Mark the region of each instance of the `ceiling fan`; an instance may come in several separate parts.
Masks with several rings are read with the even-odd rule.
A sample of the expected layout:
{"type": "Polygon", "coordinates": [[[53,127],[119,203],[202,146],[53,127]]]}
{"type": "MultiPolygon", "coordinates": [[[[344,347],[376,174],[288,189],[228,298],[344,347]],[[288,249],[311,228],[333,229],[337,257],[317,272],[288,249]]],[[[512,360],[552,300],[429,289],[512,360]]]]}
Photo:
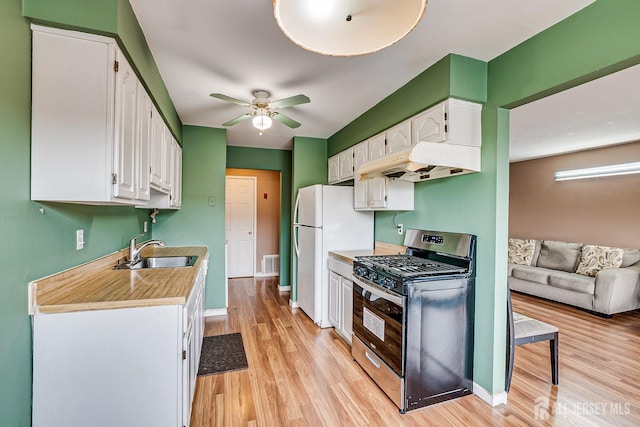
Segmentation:
{"type": "Polygon", "coordinates": [[[254,98],[251,102],[244,101],[218,93],[213,93],[209,96],[245,107],[250,107],[254,110],[222,124],[226,127],[232,126],[242,121],[252,118],[252,123],[254,127],[262,132],[262,131],[271,127],[272,119],[278,121],[291,128],[296,128],[300,126],[300,123],[274,110],[285,108],[310,102],[310,99],[305,95],[298,95],[271,102],[269,99],[270,93],[263,90],[257,90],[253,92],[254,98]]]}

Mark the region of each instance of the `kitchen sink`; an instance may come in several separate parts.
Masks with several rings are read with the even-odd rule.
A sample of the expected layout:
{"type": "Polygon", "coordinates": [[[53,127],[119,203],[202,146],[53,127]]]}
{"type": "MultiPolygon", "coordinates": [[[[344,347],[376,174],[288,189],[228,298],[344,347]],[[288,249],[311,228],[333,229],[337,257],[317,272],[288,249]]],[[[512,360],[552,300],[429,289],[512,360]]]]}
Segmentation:
{"type": "Polygon", "coordinates": [[[113,269],[136,269],[159,268],[166,268],[189,267],[194,265],[198,257],[194,255],[188,256],[169,256],[147,257],[141,257],[139,262],[132,265],[127,263],[117,264],[113,269]]]}

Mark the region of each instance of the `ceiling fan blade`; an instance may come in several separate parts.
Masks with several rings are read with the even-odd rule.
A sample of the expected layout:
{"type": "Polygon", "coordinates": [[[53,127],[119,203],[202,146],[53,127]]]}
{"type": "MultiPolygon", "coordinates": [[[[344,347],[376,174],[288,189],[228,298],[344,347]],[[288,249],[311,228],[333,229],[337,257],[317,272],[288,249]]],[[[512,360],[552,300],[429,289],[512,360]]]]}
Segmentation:
{"type": "Polygon", "coordinates": [[[296,128],[302,125],[298,122],[280,113],[276,112],[272,113],[272,115],[273,119],[278,121],[291,128],[296,128]]]}
{"type": "Polygon", "coordinates": [[[305,95],[300,94],[300,95],[293,96],[269,103],[270,108],[284,108],[296,105],[308,103],[310,102],[310,99],[305,95]]]}
{"type": "Polygon", "coordinates": [[[232,126],[238,123],[248,119],[252,117],[254,115],[251,113],[247,113],[243,115],[231,120],[224,123],[222,125],[226,127],[232,126]]]}
{"type": "Polygon", "coordinates": [[[251,106],[251,103],[233,98],[223,94],[217,93],[211,93],[210,96],[225,101],[233,103],[239,105],[247,107],[251,106]]]}

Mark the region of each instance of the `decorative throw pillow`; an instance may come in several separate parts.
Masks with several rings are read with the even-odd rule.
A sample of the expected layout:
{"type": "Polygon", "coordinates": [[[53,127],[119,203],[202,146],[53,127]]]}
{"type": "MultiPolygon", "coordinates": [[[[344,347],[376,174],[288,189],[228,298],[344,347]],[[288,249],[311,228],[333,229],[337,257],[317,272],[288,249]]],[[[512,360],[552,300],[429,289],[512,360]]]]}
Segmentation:
{"type": "Polygon", "coordinates": [[[602,269],[616,268],[621,267],[624,253],[624,249],[603,246],[589,245],[585,245],[582,249],[581,261],[575,273],[577,273],[594,277],[602,269]]]}
{"type": "Polygon", "coordinates": [[[536,240],[531,239],[521,239],[509,238],[508,245],[508,262],[513,264],[530,265],[532,264],[536,240]]]}
{"type": "Polygon", "coordinates": [[[634,264],[640,261],[640,250],[638,249],[634,249],[626,248],[628,249],[624,249],[624,253],[622,263],[620,267],[624,268],[634,264]]]}
{"type": "Polygon", "coordinates": [[[581,254],[582,243],[573,243],[554,241],[544,240],[541,245],[540,253],[537,262],[536,266],[546,268],[574,273],[581,254]]]}

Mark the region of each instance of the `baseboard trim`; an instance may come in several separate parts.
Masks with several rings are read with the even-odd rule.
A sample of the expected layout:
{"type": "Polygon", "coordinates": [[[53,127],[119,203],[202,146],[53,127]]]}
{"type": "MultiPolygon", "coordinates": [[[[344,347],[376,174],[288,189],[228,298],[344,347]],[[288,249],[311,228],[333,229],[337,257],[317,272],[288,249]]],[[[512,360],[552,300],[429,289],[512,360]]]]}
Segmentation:
{"type": "Polygon", "coordinates": [[[291,291],[291,287],[290,285],[288,286],[279,286],[278,288],[280,293],[281,292],[286,292],[291,291]]]}
{"type": "Polygon", "coordinates": [[[227,315],[227,311],[226,307],[221,309],[206,309],[204,313],[204,317],[221,316],[225,316],[227,315]]]}
{"type": "Polygon", "coordinates": [[[268,273],[256,272],[254,276],[254,277],[258,278],[271,277],[279,277],[279,273],[268,273]]]}
{"type": "Polygon", "coordinates": [[[298,301],[292,301],[290,298],[289,303],[290,307],[295,309],[299,308],[299,306],[297,302],[298,301]]]}
{"type": "Polygon", "coordinates": [[[503,404],[507,404],[507,392],[503,391],[497,394],[493,394],[489,392],[478,384],[474,382],[473,385],[473,393],[477,395],[481,399],[488,404],[493,407],[503,404]]]}

